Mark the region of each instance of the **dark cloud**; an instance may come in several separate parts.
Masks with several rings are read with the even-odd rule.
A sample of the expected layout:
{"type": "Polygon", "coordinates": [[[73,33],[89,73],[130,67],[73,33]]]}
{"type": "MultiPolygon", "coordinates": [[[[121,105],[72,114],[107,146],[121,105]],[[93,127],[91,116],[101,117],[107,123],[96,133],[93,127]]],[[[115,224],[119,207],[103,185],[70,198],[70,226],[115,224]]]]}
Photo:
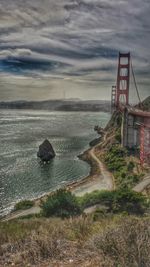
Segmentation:
{"type": "Polygon", "coordinates": [[[4,71],[17,74],[27,74],[32,76],[37,71],[45,72],[46,71],[53,72],[59,68],[63,68],[68,64],[64,64],[59,62],[51,61],[51,62],[43,60],[34,60],[30,58],[30,59],[13,58],[9,57],[8,59],[1,60],[0,63],[0,71],[4,71]]]}
{"type": "MultiPolygon", "coordinates": [[[[88,98],[93,94],[88,91],[94,92],[93,98],[102,97],[109,97],[111,84],[115,84],[118,51],[126,52],[130,51],[132,53],[134,65],[136,70],[137,78],[142,86],[141,92],[144,96],[150,93],[148,88],[150,72],[150,50],[149,46],[150,40],[150,9],[149,0],[56,0],[0,0],[0,79],[1,86],[0,97],[4,95],[2,91],[6,90],[6,86],[13,81],[16,85],[11,92],[13,99],[17,91],[17,98],[20,87],[24,89],[25,79],[31,77],[31,85],[32,97],[37,95],[36,89],[37,83],[32,80],[38,78],[45,82],[45,93],[47,87],[47,95],[45,94],[45,98],[50,97],[49,90],[51,84],[58,96],[62,96],[62,91],[65,89],[70,97],[70,92],[77,93],[77,97],[88,98]],[[58,81],[61,80],[61,85],[58,81]]],[[[21,92],[21,98],[23,95],[23,89],[21,92]]],[[[24,99],[26,97],[24,92],[24,99]]]]}

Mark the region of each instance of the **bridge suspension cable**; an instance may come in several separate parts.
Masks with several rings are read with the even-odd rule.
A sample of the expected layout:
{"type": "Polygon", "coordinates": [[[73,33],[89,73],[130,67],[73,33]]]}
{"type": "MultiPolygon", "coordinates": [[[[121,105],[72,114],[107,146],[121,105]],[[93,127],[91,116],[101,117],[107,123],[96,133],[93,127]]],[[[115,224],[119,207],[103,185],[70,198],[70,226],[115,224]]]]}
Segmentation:
{"type": "Polygon", "coordinates": [[[134,68],[133,70],[132,58],[131,60],[131,69],[134,83],[137,95],[139,102],[139,104],[141,104],[141,100],[140,96],[137,85],[135,77],[134,68]]]}

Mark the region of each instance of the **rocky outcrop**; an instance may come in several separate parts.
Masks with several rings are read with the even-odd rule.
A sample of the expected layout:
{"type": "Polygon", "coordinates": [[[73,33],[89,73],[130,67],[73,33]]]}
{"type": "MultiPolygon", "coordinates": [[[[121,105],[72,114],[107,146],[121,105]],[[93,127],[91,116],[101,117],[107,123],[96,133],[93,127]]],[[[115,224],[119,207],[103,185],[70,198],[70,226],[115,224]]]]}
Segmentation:
{"type": "Polygon", "coordinates": [[[39,150],[37,154],[38,157],[44,162],[48,162],[55,157],[55,152],[50,142],[46,139],[45,139],[43,143],[39,146],[39,150]]]}

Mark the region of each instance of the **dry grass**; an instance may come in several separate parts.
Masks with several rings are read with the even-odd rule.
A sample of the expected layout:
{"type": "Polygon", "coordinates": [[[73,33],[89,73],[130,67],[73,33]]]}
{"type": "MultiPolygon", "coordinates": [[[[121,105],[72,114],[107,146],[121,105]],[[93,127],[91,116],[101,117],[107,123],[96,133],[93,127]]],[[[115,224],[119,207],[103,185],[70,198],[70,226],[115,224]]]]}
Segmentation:
{"type": "Polygon", "coordinates": [[[109,262],[108,266],[112,267],[116,266],[117,267],[149,267],[150,265],[150,222],[148,218],[143,220],[138,218],[127,218],[117,227],[109,229],[99,235],[95,236],[89,241],[88,246],[91,250],[96,251],[102,253],[104,263],[105,264],[101,266],[107,266],[105,262],[109,262]]]}
{"type": "Polygon", "coordinates": [[[149,232],[150,222],[148,217],[141,218],[130,216],[125,217],[121,216],[117,216],[100,219],[94,223],[92,216],[86,217],[83,216],[78,218],[65,220],[55,219],[41,219],[21,220],[4,223],[0,223],[0,267],[8,266],[25,267],[29,266],[52,267],[120,267],[148,267],[150,263],[150,257],[149,259],[150,249],[149,232]]]}

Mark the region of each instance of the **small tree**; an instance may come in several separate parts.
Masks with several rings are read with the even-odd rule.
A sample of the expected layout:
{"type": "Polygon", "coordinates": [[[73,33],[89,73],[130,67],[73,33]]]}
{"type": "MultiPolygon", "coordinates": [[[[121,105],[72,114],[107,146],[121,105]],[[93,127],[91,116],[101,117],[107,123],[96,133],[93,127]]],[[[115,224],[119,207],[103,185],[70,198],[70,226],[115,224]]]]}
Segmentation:
{"type": "Polygon", "coordinates": [[[113,213],[114,212],[121,212],[125,211],[129,213],[130,214],[134,214],[141,215],[144,213],[147,206],[146,197],[141,194],[142,193],[135,192],[129,189],[124,187],[125,188],[120,188],[120,190],[118,190],[114,191],[114,198],[112,204],[113,213]]]}
{"type": "Polygon", "coordinates": [[[64,189],[59,189],[61,190],[58,190],[54,193],[48,197],[46,201],[42,203],[41,207],[43,211],[43,215],[47,217],[53,216],[62,217],[62,218],[74,216],[80,214],[81,214],[81,209],[78,203],[76,198],[71,192],[64,189]]]}

